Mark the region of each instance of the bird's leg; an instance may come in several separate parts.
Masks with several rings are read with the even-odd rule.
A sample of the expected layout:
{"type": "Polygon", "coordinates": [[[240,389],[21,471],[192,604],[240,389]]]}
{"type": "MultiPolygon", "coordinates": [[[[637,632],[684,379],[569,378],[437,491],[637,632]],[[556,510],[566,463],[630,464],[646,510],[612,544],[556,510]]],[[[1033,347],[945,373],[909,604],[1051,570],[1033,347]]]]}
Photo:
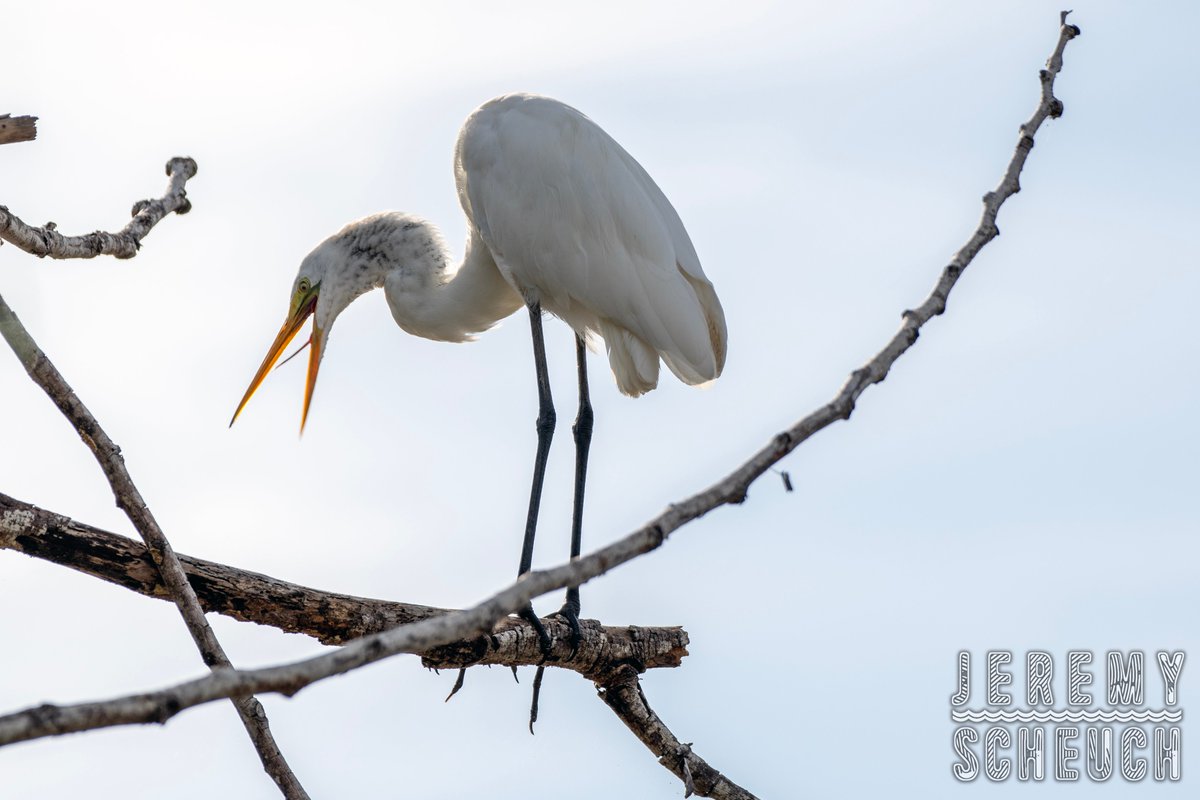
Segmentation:
{"type": "MultiPolygon", "coordinates": [[[[580,557],[583,509],[588,456],[593,427],[594,416],[589,394],[586,361],[586,348],[583,337],[576,333],[576,347],[579,393],[579,404],[578,413],[572,429],[576,448],[576,453],[570,559],[574,560],[580,557]]],[[[565,603],[557,614],[567,622],[571,629],[572,656],[576,650],[582,637],[579,621],[581,608],[579,587],[570,587],[567,591],[565,603]]]]}
{"type": "MultiPolygon", "coordinates": [[[[572,561],[580,557],[581,547],[582,517],[588,453],[593,429],[593,412],[589,397],[586,363],[586,347],[582,337],[576,333],[576,348],[579,388],[579,410],[572,430],[576,447],[576,456],[570,555],[572,561]]],[[[582,637],[579,616],[581,609],[579,587],[571,587],[567,589],[566,601],[561,609],[555,614],[565,620],[571,629],[571,659],[575,656],[582,637]]],[[[538,717],[539,698],[545,666],[539,665],[535,675],[529,723],[530,734],[538,717]]]]}
{"type": "MultiPolygon", "coordinates": [[[[556,414],[553,404],[546,361],[540,303],[535,302],[528,305],[533,342],[539,401],[539,412],[536,424],[538,440],[526,525],[519,568],[518,577],[530,571],[543,483],[548,455],[556,421],[556,414]]],[[[533,611],[531,603],[521,611],[521,616],[532,624],[537,633],[543,656],[549,656],[552,645],[544,626],[533,611]]]]}

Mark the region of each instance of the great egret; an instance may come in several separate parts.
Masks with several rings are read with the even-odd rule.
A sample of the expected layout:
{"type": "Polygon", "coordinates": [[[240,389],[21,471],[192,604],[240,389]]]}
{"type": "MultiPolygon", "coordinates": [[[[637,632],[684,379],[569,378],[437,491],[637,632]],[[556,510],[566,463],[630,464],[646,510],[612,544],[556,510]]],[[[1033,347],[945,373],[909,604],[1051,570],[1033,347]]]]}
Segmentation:
{"type": "MultiPolygon", "coordinates": [[[[440,232],[431,223],[412,215],[387,211],[353,222],[317,246],[303,261],[293,287],[287,317],[234,414],[234,421],[309,315],[314,316],[301,427],[303,431],[329,331],[337,315],[361,294],[381,286],[396,323],[411,334],[442,341],[465,342],[523,306],[529,310],[539,401],[537,451],[518,575],[530,570],[545,465],[556,420],[544,353],[542,311],[549,311],[574,329],[579,381],[579,411],[573,430],[577,446],[570,556],[580,554],[584,486],[592,423],[585,358],[587,339],[602,337],[619,390],[634,397],[656,388],[660,358],[683,383],[701,384],[719,377],[725,361],[727,331],[722,307],[676,211],[644,169],[612,138],[581,112],[554,99],[517,93],[489,100],[469,115],[456,140],[454,166],[458,195],[468,223],[465,258],[455,270],[440,232]]],[[[560,614],[571,626],[574,645],[579,641],[579,592],[571,588],[560,614]]],[[[522,614],[536,627],[543,652],[550,652],[550,638],[530,607],[522,614]]]]}

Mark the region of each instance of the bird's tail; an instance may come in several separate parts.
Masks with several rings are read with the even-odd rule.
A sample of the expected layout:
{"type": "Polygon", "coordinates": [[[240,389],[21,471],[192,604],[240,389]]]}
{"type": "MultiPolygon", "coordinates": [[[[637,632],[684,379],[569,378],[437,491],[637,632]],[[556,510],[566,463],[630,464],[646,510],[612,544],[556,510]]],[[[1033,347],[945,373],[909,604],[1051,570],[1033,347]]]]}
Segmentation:
{"type": "Polygon", "coordinates": [[[633,397],[639,396],[655,388],[658,382],[659,368],[659,353],[639,338],[627,330],[605,321],[600,322],[600,331],[608,353],[610,364],[620,391],[624,394],[633,397]]]}

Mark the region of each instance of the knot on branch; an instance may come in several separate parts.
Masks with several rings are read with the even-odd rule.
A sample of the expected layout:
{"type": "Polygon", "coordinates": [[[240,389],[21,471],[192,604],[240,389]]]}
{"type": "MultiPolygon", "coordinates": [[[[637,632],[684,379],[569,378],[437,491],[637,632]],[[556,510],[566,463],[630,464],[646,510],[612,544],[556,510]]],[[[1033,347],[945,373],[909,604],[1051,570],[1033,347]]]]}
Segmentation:
{"type": "Polygon", "coordinates": [[[108,234],[98,230],[88,234],[83,237],[86,243],[86,246],[98,252],[104,247],[108,239],[108,234]]]}
{"type": "Polygon", "coordinates": [[[164,724],[171,718],[178,714],[181,710],[181,702],[175,697],[167,697],[160,705],[156,706],[154,716],[152,722],[158,724],[164,724]]]}
{"type": "Polygon", "coordinates": [[[1062,26],[1065,37],[1068,40],[1072,39],[1081,34],[1081,29],[1077,26],[1073,24],[1068,25],[1066,21],[1069,14],[1074,12],[1071,10],[1064,10],[1060,12],[1060,26],[1062,26]]]}
{"type": "Polygon", "coordinates": [[[501,646],[494,633],[474,638],[457,641],[431,650],[422,657],[422,664],[428,668],[438,669],[448,665],[456,666],[461,669],[477,664],[483,660],[493,648],[499,650],[501,646]]]}
{"type": "Polygon", "coordinates": [[[31,709],[31,716],[35,718],[37,722],[51,728],[58,728],[58,721],[61,716],[61,712],[58,706],[49,703],[45,703],[31,709]]]}
{"type": "Polygon", "coordinates": [[[886,376],[886,370],[879,372],[870,364],[852,372],[849,384],[850,392],[845,415],[848,420],[856,405],[855,399],[867,386],[882,381],[886,376]]]}
{"type": "Polygon", "coordinates": [[[176,174],[182,174],[185,180],[194,177],[198,171],[198,166],[195,160],[190,157],[173,157],[166,164],[165,170],[168,177],[175,177],[176,174]]]}
{"type": "MultiPolygon", "coordinates": [[[[691,769],[689,763],[689,758],[692,754],[692,742],[680,743],[673,755],[678,761],[679,769],[681,773],[685,788],[685,800],[696,793],[696,789],[691,769]]],[[[665,766],[669,755],[665,754],[658,760],[665,766]]]]}

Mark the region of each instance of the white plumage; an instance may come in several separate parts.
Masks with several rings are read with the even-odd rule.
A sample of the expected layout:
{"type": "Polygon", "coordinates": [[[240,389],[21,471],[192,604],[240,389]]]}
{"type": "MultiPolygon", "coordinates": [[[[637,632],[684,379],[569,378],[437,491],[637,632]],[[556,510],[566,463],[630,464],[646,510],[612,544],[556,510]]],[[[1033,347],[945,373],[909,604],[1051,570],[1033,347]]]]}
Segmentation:
{"type": "Polygon", "coordinates": [[[546,97],[510,94],[482,105],[464,123],[455,151],[455,173],[460,200],[471,227],[508,283],[528,301],[535,299],[577,331],[602,335],[620,391],[636,396],[656,387],[660,357],[680,380],[692,385],[717,378],[723,366],[726,348],[726,326],[722,309],[678,214],[645,170],[601,128],[572,107],[546,97]]]}
{"type": "MultiPolygon", "coordinates": [[[[366,290],[382,287],[396,323],[410,333],[435,340],[466,341],[523,306],[529,307],[539,391],[538,448],[519,572],[530,569],[542,485],[555,419],[545,358],[541,316],[543,309],[564,320],[575,331],[581,404],[573,431],[577,450],[571,554],[579,556],[587,454],[593,428],[583,342],[599,335],[604,341],[617,385],[623,393],[637,397],[657,386],[660,359],[686,384],[701,384],[720,376],[726,356],[726,325],[721,305],[674,208],[642,167],[602,129],[575,109],[549,98],[517,93],[490,100],[468,116],[456,142],[454,168],[459,198],[467,218],[468,232],[464,261],[454,270],[443,237],[431,223],[410,214],[386,211],[352,223],[317,246],[303,261],[293,287],[288,316],[233,416],[238,414],[310,314],[314,318],[302,423],[303,428],[330,329],[339,313],[366,290]]],[[[574,642],[580,637],[578,588],[569,590],[561,615],[571,622],[574,642]]],[[[526,612],[547,655],[552,647],[545,628],[528,608],[526,612]]]]}
{"type": "Polygon", "coordinates": [[[697,385],[719,377],[725,361],[727,333],[723,310],[677,212],[644,169],[612,138],[582,113],[554,99],[517,93],[493,99],[472,112],[460,132],[454,154],[455,179],[468,227],[466,254],[455,271],[440,232],[431,223],[410,214],[383,212],[352,223],[320,244],[303,262],[294,284],[288,319],[238,408],[235,418],[310,312],[315,314],[304,419],[330,328],[339,313],[361,293],[382,286],[396,323],[411,334],[438,340],[464,342],[524,305],[538,304],[586,338],[602,337],[618,387],[626,395],[637,396],[657,386],[660,359],[683,382],[697,385]]]}

